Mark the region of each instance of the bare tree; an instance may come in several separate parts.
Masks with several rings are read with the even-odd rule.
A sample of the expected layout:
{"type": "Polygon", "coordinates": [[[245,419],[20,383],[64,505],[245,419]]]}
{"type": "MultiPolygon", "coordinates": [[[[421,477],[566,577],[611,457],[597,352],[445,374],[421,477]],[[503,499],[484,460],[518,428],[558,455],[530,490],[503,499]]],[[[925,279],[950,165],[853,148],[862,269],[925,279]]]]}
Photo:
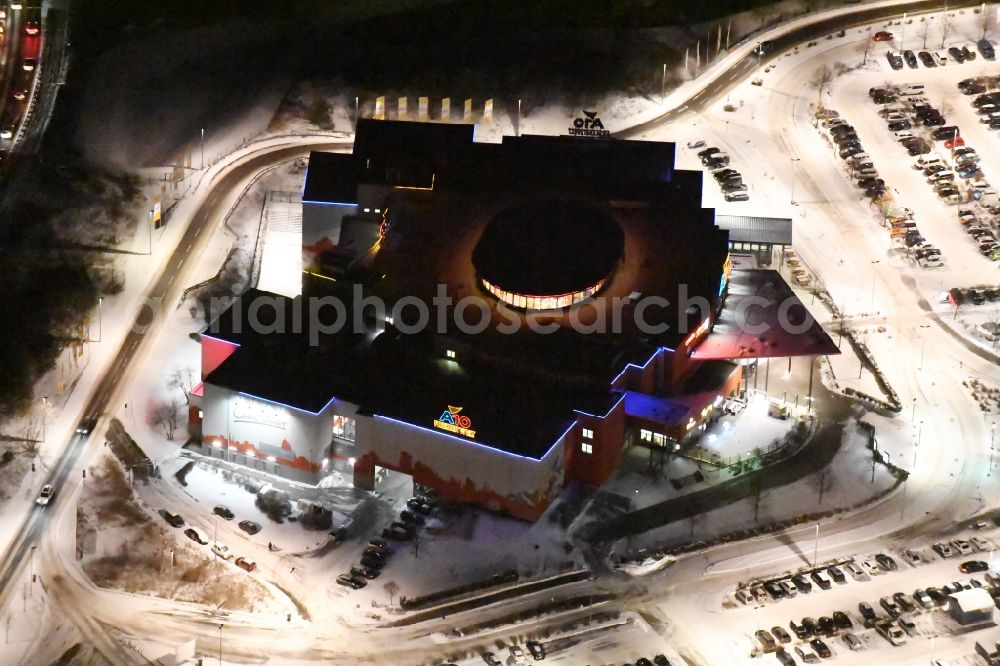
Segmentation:
{"type": "Polygon", "coordinates": [[[759,27],[763,27],[768,18],[772,13],[772,7],[767,4],[757,6],[751,10],[752,16],[759,21],[759,27]]]}
{"type": "Polygon", "coordinates": [[[167,388],[180,390],[185,399],[185,404],[190,404],[190,393],[193,389],[195,385],[195,375],[193,369],[189,367],[183,368],[175,368],[172,373],[168,376],[167,383],[167,388]]]}
{"type": "Polygon", "coordinates": [[[922,49],[926,49],[927,45],[927,40],[930,22],[924,21],[924,24],[922,36],[922,49]]]}
{"type": "Polygon", "coordinates": [[[750,485],[754,500],[754,522],[757,523],[759,516],[759,509],[762,501],[765,495],[762,473],[758,472],[753,474],[750,479],[750,485]]]}
{"type": "Polygon", "coordinates": [[[399,588],[398,584],[394,581],[391,580],[384,583],[383,588],[390,597],[390,607],[393,603],[393,597],[399,592],[399,588]]]}
{"type": "Polygon", "coordinates": [[[951,28],[949,14],[946,12],[942,14],[942,33],[941,48],[944,48],[946,40],[951,28]]]}
{"type": "Polygon", "coordinates": [[[834,478],[828,473],[828,469],[824,466],[817,473],[810,477],[810,485],[818,491],[818,504],[822,504],[824,493],[832,488],[834,484],[834,478]]]}
{"type": "Polygon", "coordinates": [[[177,426],[180,403],[176,398],[172,397],[169,402],[158,407],[154,413],[153,417],[155,425],[163,426],[168,440],[172,440],[177,426]]]}
{"type": "Polygon", "coordinates": [[[824,65],[817,69],[810,81],[810,85],[816,87],[818,91],[818,104],[822,105],[822,96],[824,89],[833,81],[833,71],[829,65],[824,65]]]}
{"type": "Polygon", "coordinates": [[[18,452],[32,458],[36,456],[38,452],[38,447],[41,437],[41,430],[40,421],[34,417],[29,417],[25,421],[21,431],[21,445],[18,449],[18,452]]]}

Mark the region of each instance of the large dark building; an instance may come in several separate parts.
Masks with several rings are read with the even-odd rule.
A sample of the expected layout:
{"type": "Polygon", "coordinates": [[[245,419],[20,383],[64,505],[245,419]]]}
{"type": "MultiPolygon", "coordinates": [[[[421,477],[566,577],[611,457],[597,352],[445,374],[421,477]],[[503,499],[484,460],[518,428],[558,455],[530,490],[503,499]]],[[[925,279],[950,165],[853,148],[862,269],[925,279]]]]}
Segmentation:
{"type": "MultiPolygon", "coordinates": [[[[303,194],[303,295],[294,299],[251,291],[213,323],[203,337],[203,448],[206,453],[314,483],[335,468],[353,474],[355,485],[374,489],[386,471],[405,474],[448,499],[475,503],[530,519],[536,519],[568,481],[602,484],[618,467],[624,447],[635,444],[670,450],[696,438],[740,384],[741,358],[827,354],[836,349],[774,271],[730,272],[728,232],[717,227],[713,210],[701,208],[702,173],[674,169],[674,144],[563,137],[505,137],[501,144],[475,143],[474,126],[361,120],[352,154],[312,153],[303,194]],[[807,327],[805,333],[771,335],[760,346],[740,331],[726,299],[766,296],[757,319],[773,323],[780,300],[807,327]],[[300,332],[295,326],[295,311],[307,312],[324,297],[345,303],[345,326],[318,334],[306,315],[300,332]],[[256,317],[269,325],[252,330],[245,324],[256,317]]],[[[323,322],[332,321],[336,308],[329,305],[323,322]]]]}

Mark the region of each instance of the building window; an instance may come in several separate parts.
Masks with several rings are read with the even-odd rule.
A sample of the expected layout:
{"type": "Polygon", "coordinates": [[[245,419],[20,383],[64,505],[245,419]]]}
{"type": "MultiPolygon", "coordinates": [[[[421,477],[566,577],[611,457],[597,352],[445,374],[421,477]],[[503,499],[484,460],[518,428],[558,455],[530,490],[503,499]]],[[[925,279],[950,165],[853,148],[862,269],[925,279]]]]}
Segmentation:
{"type": "Polygon", "coordinates": [[[593,444],[586,442],[581,443],[581,450],[584,454],[588,454],[588,455],[593,453],[593,444]]]}
{"type": "Polygon", "coordinates": [[[593,439],[594,434],[592,429],[584,428],[582,430],[582,437],[585,439],[593,439]]]}
{"type": "Polygon", "coordinates": [[[364,208],[364,213],[370,213],[371,211],[371,209],[369,208],[364,208]]]}
{"type": "Polygon", "coordinates": [[[646,442],[652,442],[652,438],[653,434],[650,430],[642,429],[640,431],[640,440],[646,442]]]}
{"type": "Polygon", "coordinates": [[[449,359],[455,359],[456,357],[456,352],[453,350],[450,349],[446,350],[446,357],[449,359]]]}
{"type": "Polygon", "coordinates": [[[337,415],[333,417],[332,435],[351,442],[355,442],[355,420],[349,417],[337,415]]]}
{"type": "Polygon", "coordinates": [[[198,417],[199,419],[203,419],[203,410],[198,409],[198,417]]]}
{"type": "Polygon", "coordinates": [[[653,443],[658,446],[665,446],[667,438],[663,434],[657,433],[653,433],[653,443]]]}

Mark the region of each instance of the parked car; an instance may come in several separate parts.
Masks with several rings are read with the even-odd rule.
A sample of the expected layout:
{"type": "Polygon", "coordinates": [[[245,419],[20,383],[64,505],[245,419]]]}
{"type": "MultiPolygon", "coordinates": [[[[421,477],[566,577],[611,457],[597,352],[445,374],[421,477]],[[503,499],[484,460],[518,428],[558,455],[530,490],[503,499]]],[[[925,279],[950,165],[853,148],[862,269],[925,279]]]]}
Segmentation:
{"type": "Polygon", "coordinates": [[[887,60],[890,66],[894,70],[902,70],[904,63],[903,58],[898,54],[890,50],[886,53],[887,60]]]}
{"type": "Polygon", "coordinates": [[[959,566],[959,570],[963,573],[969,574],[970,573],[976,573],[986,571],[989,569],[988,563],[984,561],[966,561],[959,566]]]}
{"type": "Polygon", "coordinates": [[[257,566],[255,561],[241,556],[234,560],[235,565],[243,569],[248,572],[253,572],[257,566]]]}
{"type": "MultiPolygon", "coordinates": [[[[965,556],[974,552],[974,548],[970,542],[962,539],[956,539],[951,542],[958,552],[965,556]]],[[[969,295],[971,301],[974,295],[979,293],[974,290],[970,290],[969,295]]],[[[975,304],[982,304],[983,301],[975,304]]],[[[973,300],[974,304],[975,300],[973,300]]]]}
{"type": "Polygon", "coordinates": [[[902,55],[905,62],[909,68],[914,69],[918,68],[918,62],[916,56],[912,50],[904,50],[902,55]]]}
{"type": "Polygon", "coordinates": [[[170,526],[177,528],[184,526],[185,522],[182,516],[176,513],[174,513],[161,509],[159,513],[170,526]]]}
{"type": "Polygon", "coordinates": [[[835,611],[832,616],[833,622],[838,629],[848,629],[853,628],[853,623],[848,614],[843,611],[835,611]]]}
{"type": "Polygon", "coordinates": [[[906,637],[902,629],[892,622],[876,623],[876,631],[893,646],[899,646],[906,643],[906,637]]]}
{"type": "Polygon", "coordinates": [[[219,516],[228,521],[233,519],[235,515],[231,510],[224,506],[219,505],[214,507],[213,512],[214,514],[219,516]]]}
{"type": "Polygon", "coordinates": [[[935,604],[934,600],[931,597],[925,590],[917,588],[914,592],[913,598],[923,609],[928,610],[934,608],[935,604]]]}
{"type": "Polygon", "coordinates": [[[859,638],[855,634],[848,632],[843,635],[842,639],[847,646],[850,650],[855,651],[860,650],[863,646],[863,644],[859,638]]]}
{"type": "Polygon", "coordinates": [[[810,641],[810,645],[821,658],[832,658],[832,652],[824,641],[819,638],[815,638],[810,641]]]}
{"type": "Polygon", "coordinates": [[[400,517],[403,522],[410,523],[421,526],[425,524],[426,520],[423,515],[418,513],[407,510],[403,510],[400,514],[400,517]]]}
{"type": "Polygon", "coordinates": [[[766,652],[773,652],[777,647],[777,642],[773,636],[765,629],[758,629],[755,633],[755,637],[763,650],[766,652]]]}
{"type": "Polygon", "coordinates": [[[355,565],[351,567],[350,573],[357,578],[373,579],[378,577],[382,571],[379,568],[362,565],[355,565]]]}
{"type": "Polygon", "coordinates": [[[245,532],[250,535],[255,535],[261,531],[262,529],[261,525],[253,521],[245,520],[238,523],[238,527],[245,532]]]}
{"type": "MultiPolygon", "coordinates": [[[[509,652],[515,666],[526,666],[528,663],[526,656],[522,648],[518,645],[511,645],[509,648],[509,652]]],[[[645,660],[649,666],[653,666],[652,662],[645,658],[645,660]]],[[[644,660],[642,658],[636,662],[636,666],[640,666],[639,662],[644,660]]]]}
{"type": "Polygon", "coordinates": [[[215,541],[212,545],[212,551],[215,555],[224,560],[230,560],[233,556],[228,547],[224,544],[215,541]]]}
{"type": "Polygon", "coordinates": [[[350,574],[341,574],[336,578],[337,583],[355,590],[365,587],[368,583],[363,579],[357,578],[350,574]]]}
{"type": "MultiPolygon", "coordinates": [[[[536,661],[544,659],[546,655],[546,652],[541,642],[532,640],[525,642],[529,652],[536,661]]],[[[654,658],[654,662],[659,666],[661,662],[654,658]]],[[[669,666],[669,660],[668,662],[664,656],[663,661],[669,666]]]]}
{"type": "Polygon", "coordinates": [[[880,598],[880,604],[893,620],[898,617],[903,613],[895,602],[893,598],[889,596],[884,596],[880,598]]]}
{"type": "Polygon", "coordinates": [[[902,612],[912,612],[916,610],[916,605],[904,592],[898,592],[893,595],[893,599],[900,608],[902,612]]]}
{"type": "Polygon", "coordinates": [[[775,600],[783,599],[786,595],[786,594],[782,586],[777,581],[769,581],[764,584],[765,591],[775,600]]]}
{"type": "Polygon", "coordinates": [[[878,31],[873,35],[872,39],[875,41],[891,41],[893,38],[893,33],[886,31],[878,31]]]}
{"type": "Polygon", "coordinates": [[[394,524],[383,529],[381,533],[383,537],[399,541],[411,540],[412,536],[411,532],[394,523],[394,524]]]}
{"type": "Polygon", "coordinates": [[[877,620],[877,613],[869,602],[860,602],[858,606],[860,615],[861,614],[864,626],[867,628],[874,626],[877,620]]]}
{"type": "Polygon", "coordinates": [[[791,636],[783,627],[779,626],[773,626],[770,631],[773,637],[777,640],[782,643],[788,643],[792,641],[791,636]]]}
{"type": "Polygon", "coordinates": [[[991,43],[985,39],[977,41],[977,49],[984,59],[989,60],[995,60],[995,52],[991,43]]]}
{"type": "Polygon", "coordinates": [[[798,639],[803,640],[812,636],[812,629],[801,624],[798,624],[793,620],[789,622],[789,627],[798,639]]]}
{"type": "Polygon", "coordinates": [[[810,577],[822,590],[829,590],[832,586],[832,581],[829,576],[825,571],[814,571],[810,577]]]}
{"type": "Polygon", "coordinates": [[[925,67],[932,68],[937,66],[936,62],[929,52],[925,51],[920,51],[918,54],[919,60],[923,63],[925,67]]]}
{"type": "Polygon", "coordinates": [[[202,545],[207,545],[209,542],[194,528],[189,528],[184,531],[184,535],[190,539],[202,545]]]}
{"type": "Polygon", "coordinates": [[[886,554],[882,553],[875,554],[875,561],[886,571],[894,571],[898,569],[898,566],[893,558],[886,554]]]}
{"type": "Polygon", "coordinates": [[[836,566],[832,566],[827,569],[829,574],[833,581],[839,584],[843,584],[846,583],[846,576],[840,568],[836,566]]]}
{"type": "Polygon", "coordinates": [[[859,581],[863,581],[868,580],[868,576],[862,568],[856,562],[845,563],[844,567],[854,580],[859,581]]]}
{"type": "Polygon", "coordinates": [[[484,662],[489,666],[502,666],[501,662],[497,659],[495,653],[488,651],[480,654],[484,662]]]}
{"type": "Polygon", "coordinates": [[[738,191],[736,192],[729,192],[724,195],[725,201],[730,202],[744,202],[749,200],[749,196],[746,192],[738,191]]]}

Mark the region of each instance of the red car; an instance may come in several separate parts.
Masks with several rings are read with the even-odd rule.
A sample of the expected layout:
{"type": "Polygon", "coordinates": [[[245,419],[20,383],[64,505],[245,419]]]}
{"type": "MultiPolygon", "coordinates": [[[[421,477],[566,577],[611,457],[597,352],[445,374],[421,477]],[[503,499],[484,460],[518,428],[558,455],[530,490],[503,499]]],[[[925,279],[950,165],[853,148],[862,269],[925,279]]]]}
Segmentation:
{"type": "Polygon", "coordinates": [[[29,23],[25,25],[24,31],[26,35],[37,35],[39,32],[39,27],[37,23],[29,23]]]}
{"type": "Polygon", "coordinates": [[[945,141],[944,145],[947,149],[951,149],[963,146],[966,144],[961,136],[956,136],[953,138],[945,141]]]}
{"type": "Polygon", "coordinates": [[[873,36],[873,41],[891,41],[893,38],[893,34],[889,32],[885,31],[878,31],[873,36]]]}

